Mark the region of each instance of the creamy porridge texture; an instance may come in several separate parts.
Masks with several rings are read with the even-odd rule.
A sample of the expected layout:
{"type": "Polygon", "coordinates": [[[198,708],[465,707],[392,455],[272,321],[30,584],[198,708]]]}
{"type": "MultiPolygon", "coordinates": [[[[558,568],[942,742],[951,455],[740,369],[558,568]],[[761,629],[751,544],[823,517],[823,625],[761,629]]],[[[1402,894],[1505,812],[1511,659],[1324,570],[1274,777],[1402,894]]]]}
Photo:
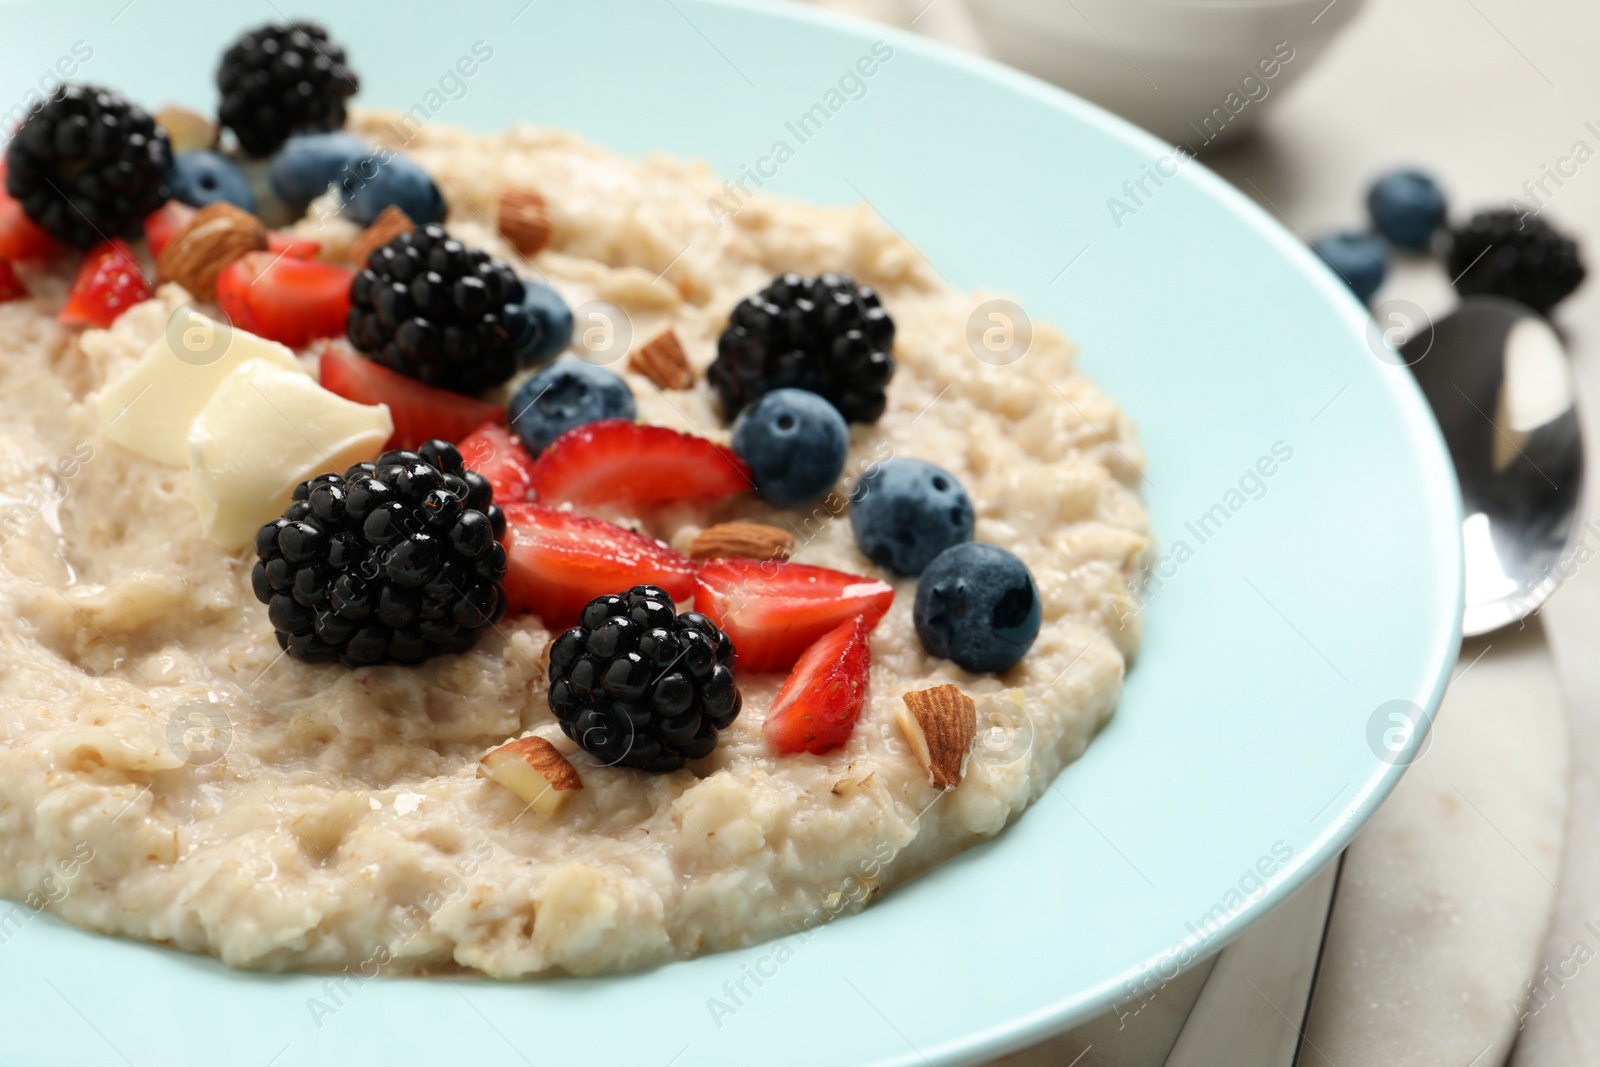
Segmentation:
{"type": "MultiPolygon", "coordinates": [[[[17,900],[42,889],[65,862],[82,864],[51,910],[84,927],[216,954],[231,965],[268,969],[374,967],[399,974],[473,968],[495,977],[617,971],[785,935],[847,910],[1003,828],[1083,749],[1112,712],[1140,630],[1131,591],[1152,545],[1137,489],[1143,459],[1129,419],[1074,368],[1074,349],[1054,327],[1038,323],[1025,357],[1004,367],[977,360],[967,344],[968,319],[982,297],[954,291],[866,207],[824,208],[758,194],[721,222],[706,208],[723,184],[707,167],[666,157],[621,158],[569,134],[525,125],[485,136],[435,123],[398,144],[398,115],[358,110],[351,131],[395,144],[439,181],[452,234],[554,284],[578,314],[576,352],[626,375],[643,421],[727,442],[729,434],[704,375],[732,306],[782,272],[845,272],[878,290],[897,327],[887,411],[874,425],[853,424],[841,491],[873,461],[899,455],[938,462],[966,485],[976,511],[976,539],[1010,549],[1033,570],[1044,624],[1023,661],[999,675],[974,675],[923,654],[911,615],[917,579],[888,576],[860,555],[840,501],[778,511],[750,497],[615,517],[684,551],[702,527],[736,518],[775,524],[795,534],[795,561],[891,580],[897,596],[872,635],[869,699],[847,744],[825,755],[775,755],[760,729],[783,673],[739,675],[744,709],[709,756],[662,776],[596,765],[562,735],[546,703],[549,632],[533,616],[506,617],[470,651],[412,666],[311,666],[283,655],[249,583],[253,559],[202,538],[186,471],[151,461],[106,439],[93,398],[157,339],[188,294],[169,284],[104,330],[67,331],[52,320],[66,281],[30,277],[35,299],[0,304],[0,488],[6,507],[0,573],[0,893],[17,900]],[[941,795],[910,752],[894,714],[905,693],[950,682],[978,702],[980,744],[959,787],[941,795]],[[485,750],[531,731],[571,756],[584,787],[550,819],[477,771],[485,750]],[[604,299],[625,312],[633,348],[672,326],[697,377],[693,389],[664,391],[627,367],[614,341],[586,338],[585,303],[604,299]],[[538,188],[549,207],[550,243],[531,261],[520,258],[494,225],[496,199],[505,186],[538,188]]],[[[311,217],[296,229],[334,249],[360,228],[311,217]]]]}

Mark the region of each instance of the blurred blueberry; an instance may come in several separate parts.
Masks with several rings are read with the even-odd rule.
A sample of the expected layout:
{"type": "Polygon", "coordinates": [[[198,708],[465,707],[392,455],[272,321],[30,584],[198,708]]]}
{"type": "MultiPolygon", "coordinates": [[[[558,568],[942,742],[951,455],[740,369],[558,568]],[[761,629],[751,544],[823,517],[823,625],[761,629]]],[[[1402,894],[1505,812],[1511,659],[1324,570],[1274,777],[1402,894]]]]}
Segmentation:
{"type": "Polygon", "coordinates": [[[857,546],[870,560],[900,575],[919,575],[937,555],[956,544],[972,540],[976,516],[967,492],[953,475],[939,466],[918,459],[894,458],[870,466],[852,490],[849,516],[857,546]]]}
{"type": "Polygon", "coordinates": [[[1027,566],[1013,554],[999,546],[969,541],[947,549],[926,566],[920,577],[913,606],[913,623],[925,651],[932,656],[949,659],[970,673],[1002,672],[1017,663],[1032,645],[1040,628],[1042,615],[1038,588],[1027,566]]]}
{"type": "Polygon", "coordinates": [[[210,150],[194,150],[174,155],[168,174],[173,197],[189,205],[200,207],[223,200],[253,214],[257,209],[257,202],[248,180],[240,168],[225,156],[210,150]]]}
{"type": "Polygon", "coordinates": [[[346,169],[373,155],[374,148],[355,136],[341,132],[298,135],[290,138],[273,157],[268,168],[269,181],[274,192],[289,205],[303,211],[308,204],[344,175],[346,169]]]}
{"type": "Polygon", "coordinates": [[[524,367],[534,367],[548,362],[564,352],[571,342],[573,331],[572,311],[558,292],[547,284],[530,279],[523,278],[524,298],[522,305],[524,327],[518,335],[517,352],[520,365],[524,367]]]}
{"type": "Polygon", "coordinates": [[[1411,250],[1426,250],[1435,232],[1446,217],[1446,203],[1444,194],[1434,179],[1424,172],[1413,169],[1403,169],[1386,174],[1375,182],[1369,191],[1367,204],[1375,228],[1395,246],[1411,250]]]}
{"type": "Polygon", "coordinates": [[[1358,298],[1365,304],[1383,283],[1387,269],[1387,249],[1382,238],[1371,232],[1346,231],[1325,236],[1313,242],[1313,249],[1346,283],[1358,298]]]}
{"type": "Polygon", "coordinates": [[[536,455],[561,433],[576,426],[606,418],[636,418],[636,404],[630,389],[622,378],[613,372],[577,359],[565,359],[544,368],[525,380],[514,393],[510,407],[510,425],[531,454],[536,455]]]}
{"type": "Polygon", "coordinates": [[[733,426],[731,443],[734,450],[750,466],[759,496],[775,506],[788,507],[817,499],[833,487],[844,465],[848,448],[848,426],[837,408],[817,394],[794,388],[779,388],[767,393],[738,416],[733,426]]]}
{"type": "Polygon", "coordinates": [[[418,226],[444,221],[446,206],[437,185],[421,166],[408,157],[396,154],[380,154],[357,162],[341,177],[346,217],[362,225],[370,225],[387,206],[396,206],[418,226]]]}

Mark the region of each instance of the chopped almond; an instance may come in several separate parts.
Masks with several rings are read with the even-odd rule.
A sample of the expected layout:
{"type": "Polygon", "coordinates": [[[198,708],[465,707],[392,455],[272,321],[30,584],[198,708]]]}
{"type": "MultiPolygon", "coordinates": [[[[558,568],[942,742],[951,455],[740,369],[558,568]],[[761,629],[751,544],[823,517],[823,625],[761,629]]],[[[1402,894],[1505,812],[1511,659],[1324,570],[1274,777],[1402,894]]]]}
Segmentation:
{"type": "Polygon", "coordinates": [[[904,707],[895,709],[896,719],[919,761],[928,772],[932,784],[939,789],[953,789],[965,775],[972,746],[976,736],[976,708],[973,700],[953,685],[948,684],[903,694],[904,707]]]}
{"type": "Polygon", "coordinates": [[[629,369],[648,378],[659,388],[665,390],[678,390],[691,388],[694,383],[694,373],[688,362],[680,341],[675,332],[669,327],[632,354],[629,361],[629,369]]]}
{"type": "Polygon", "coordinates": [[[712,526],[699,532],[691,542],[688,553],[692,559],[701,560],[715,558],[744,558],[760,560],[786,560],[794,551],[794,537],[781,528],[765,524],[740,522],[730,522],[712,526]]]}
{"type": "Polygon", "coordinates": [[[570,762],[546,739],[536,736],[528,736],[511,741],[487,753],[480,761],[479,776],[487,777],[510,790],[525,801],[538,815],[548,817],[554,814],[571,795],[583,788],[582,780],[570,762]]]}
{"type": "Polygon", "coordinates": [[[251,252],[267,250],[268,236],[264,224],[254,215],[226,202],[218,201],[201,208],[164,248],[155,263],[161,278],[175,282],[201,300],[215,300],[217,276],[228,266],[251,252]]]}
{"type": "Polygon", "coordinates": [[[173,154],[190,151],[212,149],[218,141],[218,127],[208,118],[192,110],[176,105],[167,105],[157,110],[153,117],[156,123],[166,130],[173,154]]]}
{"type": "Polygon", "coordinates": [[[531,258],[547,244],[551,234],[551,226],[543,196],[535,190],[523,188],[508,188],[502,192],[499,200],[497,224],[501,233],[522,256],[531,258]]]}
{"type": "Polygon", "coordinates": [[[366,267],[371,254],[386,245],[396,237],[404,233],[413,232],[416,228],[414,223],[398,206],[388,205],[379,215],[357,238],[350,247],[349,258],[358,270],[366,267]]]}

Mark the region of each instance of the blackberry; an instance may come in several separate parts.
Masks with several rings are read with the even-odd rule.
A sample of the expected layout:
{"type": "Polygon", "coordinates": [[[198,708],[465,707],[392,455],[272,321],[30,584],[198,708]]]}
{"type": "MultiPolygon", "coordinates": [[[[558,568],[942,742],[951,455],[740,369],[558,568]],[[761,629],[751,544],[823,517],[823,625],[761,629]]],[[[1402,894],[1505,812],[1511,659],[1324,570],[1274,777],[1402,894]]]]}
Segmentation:
{"type": "Polygon", "coordinates": [[[256,537],[257,563],[252,574],[253,593],[265,604],[281,648],[306,663],[340,662],[350,668],[387,662],[415,664],[434,654],[465,652],[504,613],[507,601],[501,582],[508,563],[501,540],[506,524],[485,477],[466,469],[457,449],[436,439],[413,451],[389,451],[373,463],[359,463],[342,474],[323,474],[299,485],[282,517],[262,526],[256,537]]]}
{"type": "Polygon", "coordinates": [[[225,52],[216,77],[222,97],[218,115],[220,124],[233,131],[243,152],[256,158],[271,155],[294,133],[340,130],[346,122],[345,99],[357,93],[358,77],[347,67],[344,47],[330,40],[324,27],[307,21],[284,25],[268,24],[245,33],[225,52]]]}
{"type": "Polygon", "coordinates": [[[602,762],[663,774],[681,768],[687,760],[705,757],[715,748],[718,731],[729,727],[741,710],[742,698],[730,670],[735,656],[731,638],[703,615],[693,612],[676,615],[671,595],[656,587],[641,584],[621,594],[596,597],[583,609],[579,624],[560,635],[551,645],[549,704],[565,734],[602,762]]]}
{"type": "Polygon", "coordinates": [[[69,245],[84,249],[103,240],[137,234],[144,218],[168,200],[167,173],[173,157],[168,136],[144,110],[113,91],[91,85],[66,84],[31,112],[12,140],[6,154],[6,189],[35,224],[69,245]]]}
{"type": "Polygon", "coordinates": [[[517,349],[527,321],[523,284],[509,265],[455,239],[436,223],[399,236],[374,252],[351,284],[347,336],[353,345],[387,367],[432,385],[467,394],[480,393],[511,378],[518,368],[517,349]]]}
{"type": "Polygon", "coordinates": [[[1447,268],[1461,296],[1492,294],[1518,301],[1543,314],[1581,285],[1586,273],[1576,242],[1537,217],[1528,218],[1516,211],[1483,211],[1453,232],[1447,268]]]}
{"type": "Polygon", "coordinates": [[[718,354],[706,375],[721,399],[724,417],[730,421],[745,407],[772,389],[791,387],[815,392],[834,404],[848,421],[872,423],[882,414],[886,401],[884,391],[896,367],[891,352],[895,329],[876,292],[843,274],[827,273],[813,279],[790,272],[775,278],[767,288],[737,304],[718,343],[718,354]]]}

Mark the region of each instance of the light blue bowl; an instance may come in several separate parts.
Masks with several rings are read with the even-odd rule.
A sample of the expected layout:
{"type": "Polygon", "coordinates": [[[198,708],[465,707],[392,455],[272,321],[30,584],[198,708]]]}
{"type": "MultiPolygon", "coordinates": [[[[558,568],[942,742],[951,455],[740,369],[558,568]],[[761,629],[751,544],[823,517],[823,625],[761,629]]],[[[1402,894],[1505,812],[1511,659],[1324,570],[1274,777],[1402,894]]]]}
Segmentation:
{"type": "MultiPolygon", "coordinates": [[[[1082,344],[1085,369],[1137,417],[1150,458],[1147,497],[1166,559],[1149,606],[1145,641],[1116,718],[1038,804],[1002,835],[816,934],[613,979],[500,984],[469,980],[349,981],[234,973],[207,959],[76,932],[41,914],[0,944],[1,1064],[191,1067],[380,1064],[876,1065],[969,1063],[1023,1045],[1160,984],[1182,958],[1214,949],[1282,899],[1351,838],[1392,787],[1421,738],[1384,749],[1389,701],[1410,701],[1432,714],[1457,651],[1461,596],[1458,498],[1438,433],[1407,371],[1373,355],[1364,311],[1299,242],[1199,164],[1185,163],[1115,222],[1107,204],[1167,149],[1102,112],[1030,79],[889,31],[796,9],[694,0],[526,0],[404,8],[374,0],[319,0],[315,13],[349,44],[367,102],[406,107],[422,102],[478,40],[494,54],[432,118],[490,129],[517,118],[569,127],[625,153],[665,150],[702,157],[735,176],[785,141],[795,150],[768,187],[825,202],[869,201],[955,284],[1003,289],[1082,344]],[[835,101],[804,144],[786,125],[835,101]],[[846,78],[877,40],[881,57],[871,78],[846,78]],[[1247,476],[1277,454],[1272,477],[1247,476]]],[[[94,50],[79,76],[126,88],[136,99],[213,105],[212,70],[223,44],[245,25],[281,18],[274,5],[108,0],[103,3],[24,2],[0,7],[0,101],[20,100],[27,85],[81,40],[94,50]]]]}

